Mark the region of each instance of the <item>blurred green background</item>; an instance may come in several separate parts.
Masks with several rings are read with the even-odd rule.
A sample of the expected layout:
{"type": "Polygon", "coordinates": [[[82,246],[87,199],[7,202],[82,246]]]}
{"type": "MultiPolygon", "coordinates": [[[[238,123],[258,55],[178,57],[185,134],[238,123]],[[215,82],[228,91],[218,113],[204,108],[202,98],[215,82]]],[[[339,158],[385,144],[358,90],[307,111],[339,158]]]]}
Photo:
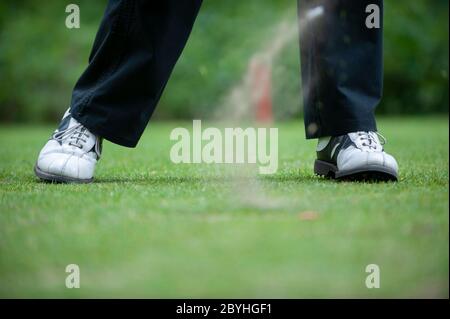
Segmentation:
{"type": "MultiPolygon", "coordinates": [[[[0,122],[47,122],[59,119],[64,109],[69,105],[72,88],[85,67],[93,40],[107,0],[97,1],[77,0],[81,9],[81,29],[67,29],[65,25],[67,1],[51,1],[47,2],[2,0],[0,4],[0,122]]],[[[190,41],[176,69],[159,106],[156,117],[162,119],[205,118],[212,117],[223,104],[230,91],[242,80],[251,57],[265,48],[277,37],[280,24],[296,25],[296,0],[269,0],[221,1],[205,0],[190,41]]],[[[385,1],[385,98],[378,110],[379,114],[405,114],[448,113],[448,0],[416,1],[385,1]]],[[[300,97],[299,52],[297,41],[292,40],[274,60],[273,75],[274,110],[277,118],[282,119],[302,116],[302,102],[300,97]]]]}

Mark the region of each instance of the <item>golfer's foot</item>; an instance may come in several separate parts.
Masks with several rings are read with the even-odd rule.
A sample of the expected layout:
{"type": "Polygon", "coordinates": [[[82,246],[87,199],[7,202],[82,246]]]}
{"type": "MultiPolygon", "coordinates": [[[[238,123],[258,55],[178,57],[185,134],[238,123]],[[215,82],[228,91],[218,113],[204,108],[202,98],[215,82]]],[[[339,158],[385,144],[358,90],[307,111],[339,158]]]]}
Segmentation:
{"type": "Polygon", "coordinates": [[[394,157],[384,152],[383,146],[386,140],[379,134],[374,132],[355,132],[346,135],[328,138],[320,138],[317,150],[317,158],[314,169],[315,174],[336,179],[373,181],[397,181],[398,177],[398,165],[394,157]],[[382,142],[379,141],[381,136],[382,142]]]}
{"type": "Polygon", "coordinates": [[[96,163],[100,159],[102,142],[101,138],[96,136],[71,116],[68,110],[62,120],[59,127],[52,136],[40,153],[35,168],[35,173],[40,179],[51,182],[72,183],[88,183],[92,182],[96,163]]]}

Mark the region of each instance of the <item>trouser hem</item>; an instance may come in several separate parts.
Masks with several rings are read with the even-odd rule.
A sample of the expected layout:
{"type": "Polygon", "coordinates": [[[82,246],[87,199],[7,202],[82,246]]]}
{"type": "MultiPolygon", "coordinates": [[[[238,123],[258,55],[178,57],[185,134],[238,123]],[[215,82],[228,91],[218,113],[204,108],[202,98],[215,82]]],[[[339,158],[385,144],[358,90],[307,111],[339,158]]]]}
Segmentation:
{"type": "Polygon", "coordinates": [[[109,129],[104,126],[91,123],[88,118],[84,116],[80,116],[76,113],[72,113],[71,116],[80,123],[84,126],[92,133],[98,136],[115,144],[126,147],[130,148],[134,148],[138,145],[138,141],[118,136],[110,129],[109,129]]]}
{"type": "Polygon", "coordinates": [[[323,137],[334,136],[339,136],[354,132],[361,131],[377,131],[377,126],[375,118],[368,120],[364,121],[358,120],[343,120],[338,122],[333,125],[327,126],[322,126],[317,129],[316,132],[311,132],[311,126],[307,123],[305,124],[306,138],[309,139],[315,139],[323,137]]]}

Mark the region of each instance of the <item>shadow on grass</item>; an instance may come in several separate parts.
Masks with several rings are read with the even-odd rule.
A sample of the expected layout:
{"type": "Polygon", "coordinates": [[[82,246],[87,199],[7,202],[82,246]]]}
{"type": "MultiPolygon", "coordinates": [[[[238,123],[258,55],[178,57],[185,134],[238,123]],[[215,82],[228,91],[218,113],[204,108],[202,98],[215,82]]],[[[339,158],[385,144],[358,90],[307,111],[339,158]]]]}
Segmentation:
{"type": "Polygon", "coordinates": [[[292,175],[294,176],[282,176],[260,177],[225,176],[154,176],[132,177],[101,177],[94,180],[94,184],[106,184],[110,183],[125,184],[129,183],[142,184],[164,184],[168,185],[173,184],[194,184],[217,183],[255,182],[281,182],[300,183],[318,180],[320,179],[312,176],[292,175]]]}
{"type": "MultiPolygon", "coordinates": [[[[122,176],[100,177],[95,179],[92,184],[96,185],[107,184],[117,184],[156,185],[179,185],[181,184],[192,185],[223,184],[248,183],[253,183],[257,182],[265,184],[276,184],[280,183],[293,184],[316,183],[332,183],[345,185],[366,184],[390,184],[393,182],[380,180],[339,180],[307,174],[297,174],[262,176],[200,176],[175,176],[171,175],[157,176],[122,176]]],[[[66,183],[43,181],[35,178],[35,182],[39,184],[59,185],[63,185],[66,183]]],[[[77,183],[70,183],[67,185],[72,185],[77,183]]]]}

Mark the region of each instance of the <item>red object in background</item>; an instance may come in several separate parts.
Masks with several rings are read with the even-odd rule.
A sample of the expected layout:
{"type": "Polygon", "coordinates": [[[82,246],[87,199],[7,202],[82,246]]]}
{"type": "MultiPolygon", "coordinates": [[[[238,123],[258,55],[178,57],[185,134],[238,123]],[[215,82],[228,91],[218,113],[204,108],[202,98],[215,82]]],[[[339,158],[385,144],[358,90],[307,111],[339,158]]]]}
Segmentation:
{"type": "Polygon", "coordinates": [[[256,113],[256,120],[259,122],[268,123],[273,121],[272,102],[272,76],[271,63],[262,58],[256,57],[250,61],[251,76],[250,78],[251,100],[252,106],[256,113]]]}

